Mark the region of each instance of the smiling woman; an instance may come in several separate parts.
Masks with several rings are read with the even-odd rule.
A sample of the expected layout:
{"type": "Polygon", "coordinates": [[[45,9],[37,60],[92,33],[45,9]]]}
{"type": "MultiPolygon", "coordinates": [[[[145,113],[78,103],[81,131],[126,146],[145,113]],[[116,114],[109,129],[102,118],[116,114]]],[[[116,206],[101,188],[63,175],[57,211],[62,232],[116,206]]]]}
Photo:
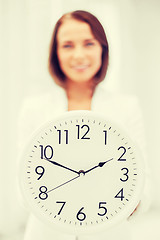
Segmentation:
{"type": "Polygon", "coordinates": [[[63,87],[65,88],[67,94],[68,100],[68,110],[81,109],[91,109],[91,103],[94,91],[98,83],[102,81],[105,77],[108,65],[108,44],[104,30],[101,24],[95,16],[88,12],[84,11],[75,11],[64,15],[60,18],[55,27],[53,34],[50,48],[49,67],[50,72],[54,80],[63,87]]]}
{"type": "Polygon", "coordinates": [[[66,77],[66,82],[70,81],[79,82],[77,83],[89,82],[93,79],[95,75],[99,70],[101,66],[102,62],[102,48],[100,43],[95,38],[93,35],[89,25],[86,23],[72,19],[65,21],[62,25],[58,32],[57,37],[58,46],[57,51],[60,66],[62,70],[66,77]]]}
{"type": "MultiPolygon", "coordinates": [[[[66,111],[75,110],[90,110],[102,114],[108,118],[108,117],[123,128],[128,134],[137,144],[145,156],[145,143],[143,131],[143,123],[138,101],[135,96],[123,95],[119,93],[113,93],[103,89],[100,83],[106,78],[109,60],[109,51],[108,42],[103,27],[97,18],[89,12],[79,10],[70,13],[64,14],[57,22],[54,29],[49,50],[49,60],[48,65],[51,76],[57,85],[48,92],[37,96],[30,96],[25,102],[19,118],[19,143],[25,143],[32,133],[43,124],[58,117],[66,111]]],[[[31,214],[29,219],[26,224],[25,240],[46,239],[66,240],[69,239],[75,240],[77,236],[68,236],[54,231],[46,226],[31,214]]],[[[105,232],[103,236],[91,236],[87,239],[97,240],[98,239],[120,239],[120,234],[124,240],[124,232],[120,225],[118,230],[117,228],[110,232],[105,232]]],[[[150,194],[146,187],[140,206],[137,211],[148,206],[147,196],[150,194]]],[[[36,170],[40,177],[43,173],[43,169],[41,165],[36,170]]],[[[81,158],[76,161],[81,164],[81,158]]],[[[101,166],[105,163],[98,161],[101,166]]],[[[63,168],[69,165],[62,164],[63,168]]],[[[87,172],[93,170],[88,168],[87,172]]],[[[65,185],[69,181],[64,181],[65,185]]],[[[127,229],[125,225],[125,235],[127,229]]],[[[81,174],[86,173],[82,170],[81,174]]],[[[61,186],[58,182],[57,187],[61,186]]],[[[56,158],[53,163],[56,164],[56,158]]],[[[95,169],[99,165],[95,165],[95,169]]],[[[129,239],[128,234],[126,239],[129,239]]],[[[86,153],[85,149],[83,152],[86,153]]],[[[85,237],[80,239],[85,239],[85,237]]]]}
{"type": "Polygon", "coordinates": [[[108,65],[109,51],[108,46],[108,42],[106,37],[105,32],[100,22],[95,16],[88,12],[78,10],[80,11],[75,11],[70,13],[64,14],[57,22],[54,29],[50,45],[49,64],[49,70],[53,79],[61,85],[65,87],[65,81],[66,77],[59,65],[59,59],[58,52],[61,45],[65,48],[69,48],[76,47],[72,44],[76,44],[80,43],[83,44],[86,48],[95,44],[101,46],[102,50],[101,56],[102,60],[102,63],[98,72],[95,73],[94,80],[95,78],[97,83],[101,81],[105,78],[108,65]]]}
{"type": "Polygon", "coordinates": [[[62,71],[66,77],[65,82],[68,98],[68,108],[69,110],[77,108],[74,103],[75,97],[73,96],[77,96],[76,99],[79,100],[79,108],[82,108],[82,100],[86,99],[85,100],[85,104],[83,101],[83,108],[87,109],[91,109],[91,100],[95,83],[93,81],[94,76],[96,75],[100,68],[102,63],[102,48],[100,43],[95,38],[93,35],[89,25],[86,23],[72,19],[65,21],[62,25],[58,32],[57,37],[57,41],[58,45],[57,52],[59,63],[62,71]],[[84,94],[82,96],[82,92],[85,93],[85,97],[84,94]]]}

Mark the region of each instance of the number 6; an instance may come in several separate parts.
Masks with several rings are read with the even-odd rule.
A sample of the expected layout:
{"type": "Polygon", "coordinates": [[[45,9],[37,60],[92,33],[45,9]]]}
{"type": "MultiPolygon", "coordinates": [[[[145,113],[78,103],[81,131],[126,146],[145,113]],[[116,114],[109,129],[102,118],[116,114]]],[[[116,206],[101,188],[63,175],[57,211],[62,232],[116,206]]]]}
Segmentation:
{"type": "Polygon", "coordinates": [[[79,221],[84,221],[86,218],[85,212],[84,214],[82,211],[84,208],[83,206],[79,211],[76,216],[79,221]]]}

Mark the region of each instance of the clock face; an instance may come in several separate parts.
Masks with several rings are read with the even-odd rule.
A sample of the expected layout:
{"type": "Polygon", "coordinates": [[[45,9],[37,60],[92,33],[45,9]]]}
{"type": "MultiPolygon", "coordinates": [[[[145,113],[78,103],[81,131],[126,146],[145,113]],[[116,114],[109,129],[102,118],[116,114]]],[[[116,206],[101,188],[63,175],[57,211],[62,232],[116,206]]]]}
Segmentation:
{"type": "Polygon", "coordinates": [[[138,204],[143,185],[143,170],[142,162],[137,149],[131,139],[118,127],[113,123],[90,111],[72,111],[65,113],[62,117],[43,126],[34,136],[27,146],[21,158],[20,179],[20,183],[23,195],[29,205],[32,212],[47,223],[68,232],[73,233],[93,232],[110,226],[121,221],[129,216],[138,204]]]}

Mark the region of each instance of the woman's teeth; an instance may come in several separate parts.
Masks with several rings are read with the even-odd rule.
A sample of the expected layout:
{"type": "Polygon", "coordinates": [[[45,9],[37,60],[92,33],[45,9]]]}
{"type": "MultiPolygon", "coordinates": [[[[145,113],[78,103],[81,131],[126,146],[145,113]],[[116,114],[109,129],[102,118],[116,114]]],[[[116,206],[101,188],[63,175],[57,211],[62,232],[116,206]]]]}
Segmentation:
{"type": "Polygon", "coordinates": [[[74,66],[74,69],[79,70],[83,70],[87,68],[89,66],[87,65],[77,65],[79,66],[74,66]]]}

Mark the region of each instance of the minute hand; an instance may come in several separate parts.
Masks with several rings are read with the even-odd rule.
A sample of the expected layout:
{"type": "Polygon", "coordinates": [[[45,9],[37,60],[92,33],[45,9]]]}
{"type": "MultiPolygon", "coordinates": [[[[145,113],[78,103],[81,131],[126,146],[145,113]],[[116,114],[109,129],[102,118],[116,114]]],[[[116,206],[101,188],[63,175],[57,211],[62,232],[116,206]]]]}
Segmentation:
{"type": "Polygon", "coordinates": [[[84,174],[85,174],[97,168],[98,167],[102,167],[108,162],[114,159],[112,158],[108,160],[103,162],[99,162],[99,164],[84,172],[84,174]]]}
{"type": "Polygon", "coordinates": [[[80,173],[76,171],[61,164],[57,163],[57,162],[46,159],[44,159],[55,165],[63,168],[78,174],[80,173]]]}

